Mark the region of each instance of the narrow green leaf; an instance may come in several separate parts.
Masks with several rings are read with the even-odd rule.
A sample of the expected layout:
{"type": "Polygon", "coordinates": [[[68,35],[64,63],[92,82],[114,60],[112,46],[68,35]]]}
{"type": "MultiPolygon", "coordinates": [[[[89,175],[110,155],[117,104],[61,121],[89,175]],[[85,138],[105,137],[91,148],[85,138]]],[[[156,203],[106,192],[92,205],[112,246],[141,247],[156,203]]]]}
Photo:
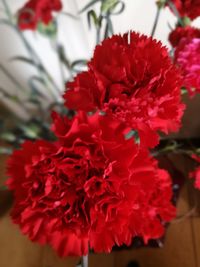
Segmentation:
{"type": "Polygon", "coordinates": [[[118,0],[104,0],[102,3],[101,7],[101,11],[102,13],[106,13],[112,11],[112,8],[113,10],[118,3],[118,0]]]}
{"type": "Polygon", "coordinates": [[[23,87],[13,75],[1,64],[0,65],[0,70],[10,79],[12,83],[16,85],[20,90],[26,91],[25,87],[24,89],[23,87]]]}
{"type": "Polygon", "coordinates": [[[89,28],[91,28],[91,20],[93,20],[95,26],[98,27],[99,25],[99,20],[94,10],[90,10],[87,14],[87,19],[89,28]]]}
{"type": "Polygon", "coordinates": [[[10,57],[10,61],[21,61],[21,62],[29,64],[37,68],[39,67],[41,70],[42,66],[38,65],[35,61],[29,58],[22,56],[16,56],[11,58],[10,57]]]}
{"type": "Polygon", "coordinates": [[[17,95],[12,95],[5,90],[6,89],[0,88],[0,92],[3,96],[12,101],[16,102],[20,102],[20,100],[17,95]]]}
{"type": "Polygon", "coordinates": [[[24,125],[20,125],[19,127],[23,132],[26,137],[30,139],[37,139],[39,136],[39,131],[40,131],[38,127],[37,126],[33,124],[34,125],[27,125],[29,126],[24,125]]]}
{"type": "Polygon", "coordinates": [[[14,142],[16,139],[16,137],[13,133],[9,132],[4,132],[0,134],[0,139],[8,142],[14,142]]]}
{"type": "Polygon", "coordinates": [[[37,76],[31,76],[33,77],[29,78],[28,83],[31,89],[31,95],[35,97],[41,96],[40,97],[46,98],[46,95],[41,92],[42,91],[38,89],[37,84],[37,83],[43,85],[41,86],[46,87],[46,85],[43,79],[37,76]]]}
{"type": "Polygon", "coordinates": [[[118,15],[122,13],[124,11],[125,7],[125,3],[121,1],[117,1],[119,2],[114,6],[112,10],[110,10],[111,15],[118,15]]]}
{"type": "Polygon", "coordinates": [[[110,17],[107,17],[105,32],[104,38],[107,38],[113,35],[114,30],[113,29],[112,21],[111,21],[110,17]]]}
{"type": "Polygon", "coordinates": [[[76,67],[77,65],[81,66],[79,65],[84,66],[86,66],[88,61],[83,59],[81,60],[77,60],[72,62],[71,67],[72,68],[76,67]]]}

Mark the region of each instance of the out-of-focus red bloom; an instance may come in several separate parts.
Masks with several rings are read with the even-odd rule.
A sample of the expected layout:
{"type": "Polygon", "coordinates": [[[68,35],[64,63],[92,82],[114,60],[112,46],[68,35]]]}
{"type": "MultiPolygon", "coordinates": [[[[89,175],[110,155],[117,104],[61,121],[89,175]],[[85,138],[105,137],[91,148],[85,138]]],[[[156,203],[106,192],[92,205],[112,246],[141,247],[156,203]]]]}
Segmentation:
{"type": "Polygon", "coordinates": [[[152,159],[147,152],[141,151],[133,138],[125,139],[124,134],[128,131],[123,125],[107,116],[95,114],[88,117],[84,113],[80,113],[71,121],[54,113],[54,123],[53,128],[59,140],[54,143],[50,143],[42,141],[24,143],[21,150],[15,151],[8,162],[8,173],[11,178],[8,183],[10,189],[14,191],[15,202],[12,212],[13,221],[20,226],[23,233],[29,236],[30,240],[45,244],[50,244],[60,256],[75,255],[81,256],[88,253],[88,246],[96,252],[110,252],[115,244],[119,246],[123,244],[130,245],[134,236],[142,236],[145,242],[153,238],[160,238],[164,232],[164,222],[170,221],[175,215],[175,209],[171,202],[172,193],[170,177],[167,172],[158,168],[156,160],[152,159]]]}
{"type": "Polygon", "coordinates": [[[53,20],[53,16],[52,14],[54,11],[59,12],[62,8],[62,4],[60,0],[29,0],[18,12],[18,25],[21,30],[25,30],[29,29],[30,30],[34,30],[36,29],[39,22],[41,22],[47,25],[48,24],[53,20]]]}
{"type": "MultiPolygon", "coordinates": [[[[194,178],[195,180],[195,187],[200,190],[200,167],[197,167],[196,170],[190,173],[190,178],[194,178]]],[[[192,154],[192,157],[196,162],[200,164],[200,156],[198,156],[194,154],[193,156],[192,154]]]]}
{"type": "Polygon", "coordinates": [[[192,96],[198,92],[200,92],[200,38],[194,38],[192,39],[183,39],[177,47],[175,51],[175,62],[179,67],[181,71],[183,78],[183,86],[188,90],[190,95],[192,96]]]}
{"type": "Polygon", "coordinates": [[[181,17],[188,17],[193,20],[194,19],[200,16],[200,1],[198,0],[171,0],[171,1],[175,6],[179,13],[181,17]]]}
{"type": "Polygon", "coordinates": [[[189,26],[185,27],[178,27],[173,30],[170,34],[169,36],[169,40],[172,46],[174,47],[178,46],[181,40],[183,39],[187,39],[187,40],[195,38],[200,38],[200,29],[199,29],[192,27],[189,26]]]}
{"type": "Polygon", "coordinates": [[[158,138],[157,131],[161,131],[165,133],[178,130],[180,126],[180,121],[184,110],[184,106],[181,102],[180,85],[181,85],[179,73],[169,57],[167,49],[161,45],[161,43],[145,36],[132,32],[122,36],[116,35],[109,39],[104,40],[101,45],[98,45],[95,50],[94,55],[88,66],[89,70],[78,75],[73,82],[67,84],[68,89],[65,94],[66,106],[76,110],[92,111],[99,109],[123,122],[134,130],[138,130],[142,145],[153,147],[158,143],[158,138]]]}

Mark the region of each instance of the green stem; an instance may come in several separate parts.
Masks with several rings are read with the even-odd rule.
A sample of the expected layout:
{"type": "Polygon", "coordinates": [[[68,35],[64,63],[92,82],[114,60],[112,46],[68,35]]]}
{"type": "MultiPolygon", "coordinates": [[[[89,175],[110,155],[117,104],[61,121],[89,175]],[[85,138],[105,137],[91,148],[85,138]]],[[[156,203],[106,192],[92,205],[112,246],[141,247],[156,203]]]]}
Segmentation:
{"type": "Polygon", "coordinates": [[[156,31],[160,16],[161,10],[161,8],[159,7],[157,7],[156,15],[152,30],[151,35],[153,37],[154,37],[155,31],[156,31]]]}
{"type": "Polygon", "coordinates": [[[173,12],[176,17],[177,17],[178,21],[178,23],[182,26],[184,26],[182,19],[176,7],[172,1],[171,0],[167,0],[167,2],[169,6],[173,12]]]}

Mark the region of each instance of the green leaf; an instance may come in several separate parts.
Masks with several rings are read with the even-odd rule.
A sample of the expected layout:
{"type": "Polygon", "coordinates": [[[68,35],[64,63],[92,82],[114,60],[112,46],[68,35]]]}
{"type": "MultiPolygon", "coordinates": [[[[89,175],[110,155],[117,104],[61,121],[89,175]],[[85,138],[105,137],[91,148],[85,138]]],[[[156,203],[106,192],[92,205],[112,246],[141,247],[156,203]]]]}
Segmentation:
{"type": "Polygon", "coordinates": [[[10,58],[10,61],[20,61],[24,63],[26,63],[30,65],[38,68],[38,66],[41,70],[42,68],[42,66],[38,65],[35,61],[29,58],[22,56],[17,56],[10,58]]]}
{"type": "Polygon", "coordinates": [[[20,100],[17,95],[12,95],[5,90],[6,89],[0,88],[0,92],[3,96],[12,101],[16,102],[20,102],[20,100]]]}
{"type": "Polygon", "coordinates": [[[140,138],[138,132],[139,131],[133,130],[132,130],[125,135],[125,139],[128,140],[132,138],[133,136],[134,138],[136,143],[140,143],[140,138]]]}
{"type": "Polygon", "coordinates": [[[104,38],[107,38],[113,35],[114,30],[113,29],[112,21],[111,21],[110,17],[107,17],[107,20],[106,25],[104,38]]]}
{"type": "Polygon", "coordinates": [[[46,87],[46,85],[43,79],[37,76],[31,76],[33,77],[29,78],[28,83],[31,89],[31,94],[33,97],[37,97],[39,96],[45,98],[46,98],[46,95],[41,92],[37,87],[36,83],[40,84],[45,87],[46,87]]]}
{"type": "Polygon", "coordinates": [[[85,11],[91,7],[98,2],[102,0],[93,0],[90,2],[83,8],[79,11],[79,14],[83,13],[85,11]]]}
{"type": "Polygon", "coordinates": [[[83,59],[81,60],[77,60],[72,62],[71,67],[72,68],[76,67],[77,65],[80,66],[81,65],[82,66],[86,66],[88,61],[83,59]]]}
{"type": "Polygon", "coordinates": [[[26,137],[30,139],[38,139],[40,130],[38,126],[34,124],[32,124],[27,126],[25,125],[20,125],[19,127],[23,132],[26,137]]]}
{"type": "Polygon", "coordinates": [[[9,132],[4,132],[0,134],[0,139],[1,139],[8,142],[14,142],[16,139],[16,137],[13,133],[9,132]]]}
{"type": "Polygon", "coordinates": [[[101,11],[102,13],[106,13],[111,11],[115,8],[118,3],[118,0],[104,0],[102,3],[101,7],[101,11]]]}
{"type": "Polygon", "coordinates": [[[119,15],[120,14],[124,11],[125,7],[125,3],[121,1],[117,1],[119,2],[112,8],[114,9],[110,11],[111,15],[119,15]]]}
{"type": "Polygon", "coordinates": [[[94,24],[97,28],[98,25],[99,27],[100,21],[96,14],[94,10],[90,10],[87,14],[87,19],[89,27],[90,29],[91,27],[91,20],[93,20],[94,24]]]}
{"type": "Polygon", "coordinates": [[[79,72],[87,70],[87,62],[89,61],[85,60],[78,60],[74,61],[71,65],[71,70],[76,73],[80,73],[79,72]]]}
{"type": "Polygon", "coordinates": [[[47,25],[43,23],[42,22],[38,23],[37,28],[38,30],[41,34],[50,38],[55,38],[55,37],[57,33],[57,25],[55,21],[53,22],[51,22],[48,24],[47,25]]]}
{"type": "Polygon", "coordinates": [[[184,26],[183,23],[182,19],[179,13],[179,12],[174,4],[171,0],[167,0],[167,2],[172,11],[175,15],[177,17],[178,21],[181,26],[184,26]]]}

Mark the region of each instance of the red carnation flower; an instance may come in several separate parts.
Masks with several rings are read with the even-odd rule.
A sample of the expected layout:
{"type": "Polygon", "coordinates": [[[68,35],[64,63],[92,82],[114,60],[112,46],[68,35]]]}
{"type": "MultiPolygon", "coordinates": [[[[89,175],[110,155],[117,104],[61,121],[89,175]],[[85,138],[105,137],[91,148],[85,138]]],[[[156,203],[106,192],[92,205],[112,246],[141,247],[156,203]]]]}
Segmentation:
{"type": "Polygon", "coordinates": [[[173,30],[170,34],[169,36],[169,40],[172,46],[174,47],[178,46],[181,40],[183,39],[187,39],[200,38],[200,30],[196,28],[188,26],[186,27],[178,27],[173,30]]]}
{"type": "Polygon", "coordinates": [[[123,125],[105,116],[96,114],[87,118],[85,114],[78,114],[72,121],[54,114],[54,128],[60,140],[52,144],[40,140],[35,143],[25,142],[21,150],[14,152],[8,163],[8,173],[11,177],[8,184],[10,189],[14,191],[15,202],[12,212],[13,221],[21,227],[23,233],[29,236],[31,240],[44,244],[49,244],[57,251],[60,256],[75,255],[84,255],[88,253],[88,246],[96,252],[110,252],[114,245],[131,244],[132,238],[136,236],[143,237],[146,243],[150,239],[163,236],[165,222],[170,221],[175,215],[175,209],[171,203],[172,194],[170,177],[167,172],[158,168],[156,161],[145,152],[140,151],[133,138],[125,139],[124,134],[127,130],[123,125]]]}
{"type": "Polygon", "coordinates": [[[200,92],[200,39],[195,38],[193,39],[183,39],[177,47],[175,51],[175,62],[179,67],[181,71],[183,78],[183,85],[189,92],[192,97],[195,93],[200,92]]]}
{"type": "Polygon", "coordinates": [[[31,0],[25,4],[24,7],[19,10],[18,15],[18,25],[21,30],[25,30],[29,29],[30,30],[34,30],[36,29],[39,22],[42,22],[47,25],[48,24],[53,20],[52,12],[55,11],[59,12],[62,8],[62,4],[60,0],[31,0]]]}
{"type": "Polygon", "coordinates": [[[198,17],[200,16],[200,1],[198,0],[171,0],[171,1],[175,6],[179,13],[181,17],[188,17],[193,20],[198,17]]]}
{"type": "MultiPolygon", "coordinates": [[[[194,178],[195,180],[195,187],[200,190],[200,167],[197,167],[196,170],[190,173],[190,178],[194,178]]],[[[200,163],[200,156],[198,156],[194,154],[193,156],[192,154],[192,158],[198,163],[200,163]]]]}
{"type": "Polygon", "coordinates": [[[67,84],[68,89],[64,96],[68,108],[77,110],[92,111],[99,109],[113,116],[135,130],[139,131],[140,138],[143,145],[154,147],[158,142],[158,138],[157,131],[162,131],[166,133],[179,130],[180,122],[183,112],[184,106],[181,102],[180,81],[180,76],[176,68],[171,62],[166,48],[162,46],[160,42],[139,34],[133,32],[122,36],[116,35],[109,39],[104,40],[102,44],[97,46],[95,50],[94,55],[88,66],[89,70],[78,75],[73,82],[67,84]]]}

